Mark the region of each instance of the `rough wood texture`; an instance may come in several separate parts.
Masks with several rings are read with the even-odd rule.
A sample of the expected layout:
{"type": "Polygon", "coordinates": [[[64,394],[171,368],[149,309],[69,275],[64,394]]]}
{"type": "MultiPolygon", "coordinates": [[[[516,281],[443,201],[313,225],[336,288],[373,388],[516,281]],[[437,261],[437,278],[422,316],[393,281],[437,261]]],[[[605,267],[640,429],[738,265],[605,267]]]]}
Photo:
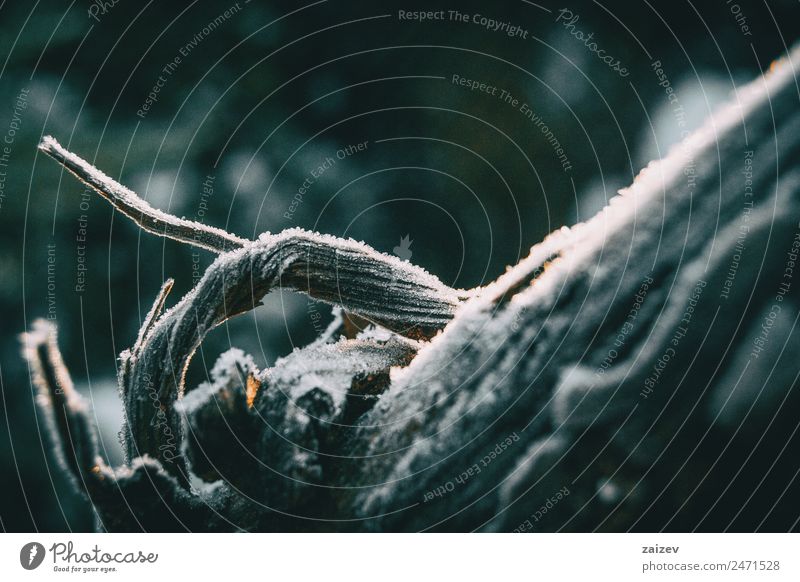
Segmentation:
{"type": "MultiPolygon", "coordinates": [[[[775,467],[749,464],[763,442],[775,463],[796,456],[796,446],[781,458],[796,433],[796,370],[798,303],[795,263],[800,245],[800,110],[795,72],[800,62],[797,50],[737,95],[737,105],[725,109],[660,162],[651,163],[609,207],[587,223],[551,234],[524,260],[490,286],[467,294],[445,288],[432,276],[360,244],[295,230],[267,236],[219,257],[194,291],[144,330],[132,353],[123,354],[121,375],[130,427],[129,455],[147,454],[161,460],[136,460],[117,478],[129,493],[93,500],[105,529],[248,529],[467,530],[530,531],[658,528],[688,529],[726,522],[713,515],[725,494],[745,508],[775,467]],[[342,337],[343,324],[332,325],[325,337],[261,372],[239,351],[222,357],[209,384],[182,399],[182,371],[204,334],[225,318],[249,309],[274,286],[288,286],[340,305],[392,332],[363,331],[356,340],[342,337]],[[182,414],[189,428],[186,452],[195,473],[214,484],[186,492],[160,468],[170,464],[163,451],[164,437],[142,422],[152,408],[147,386],[154,386],[178,441],[182,414]],[[728,491],[743,471],[752,472],[753,489],[728,491]]],[[[726,518],[732,528],[756,529],[758,522],[738,521],[740,513],[726,518]]],[[[83,456],[65,465],[80,476],[83,456]]],[[[55,438],[64,447],[70,436],[61,429],[55,438]]],[[[152,313],[158,314],[167,291],[162,290],[152,313]]],[[[183,470],[166,469],[187,483],[183,470]]]]}

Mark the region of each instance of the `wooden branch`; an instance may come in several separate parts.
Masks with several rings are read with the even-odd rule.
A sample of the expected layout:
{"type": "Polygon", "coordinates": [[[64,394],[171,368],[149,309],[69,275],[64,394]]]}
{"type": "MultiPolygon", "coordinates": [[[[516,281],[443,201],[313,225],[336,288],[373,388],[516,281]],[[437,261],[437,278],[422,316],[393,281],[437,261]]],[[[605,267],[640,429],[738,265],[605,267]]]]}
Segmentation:
{"type": "Polygon", "coordinates": [[[430,338],[450,321],[462,301],[463,293],[446,287],[435,277],[405,261],[378,252],[364,244],[291,228],[277,235],[266,234],[240,250],[222,255],[209,268],[194,290],[160,318],[145,337],[139,351],[122,353],[122,389],[130,435],[128,454],[130,458],[146,454],[158,459],[177,477],[186,473],[180,456],[181,422],[172,405],[183,394],[185,371],[192,356],[207,332],[228,318],[254,308],[265,294],[276,288],[294,289],[330,303],[340,305],[346,310],[404,336],[415,338],[430,338]],[[154,404],[159,422],[153,422],[154,404]]]}
{"type": "Polygon", "coordinates": [[[189,477],[180,452],[181,423],[173,408],[174,401],[182,396],[186,367],[206,333],[227,318],[253,309],[272,288],[280,287],[293,289],[342,307],[353,315],[344,317],[346,334],[358,333],[352,326],[371,322],[412,338],[429,338],[449,322],[457,308],[470,294],[452,289],[419,268],[357,242],[291,229],[277,235],[265,234],[253,243],[221,230],[173,216],[153,208],[135,194],[48,136],[43,139],[38,149],[52,157],[146,231],[224,254],[211,267],[195,289],[158,321],[173,281],[165,282],[131,350],[122,352],[119,379],[126,408],[126,453],[129,461],[148,454],[162,462],[168,471],[188,487],[189,477]]]}
{"type": "Polygon", "coordinates": [[[55,325],[45,320],[35,320],[30,331],[21,335],[22,352],[30,368],[32,381],[38,392],[37,403],[47,422],[49,434],[56,457],[78,492],[86,496],[92,504],[100,531],[179,531],[230,529],[231,521],[219,513],[226,511],[226,502],[237,507],[239,519],[247,502],[230,492],[222,499],[208,498],[185,491],[174,477],[167,473],[159,462],[146,456],[134,459],[126,466],[113,471],[99,455],[96,429],[84,399],[75,389],[58,347],[55,325]]]}
{"type": "Polygon", "coordinates": [[[89,415],[88,408],[84,400],[76,391],[57,345],[55,326],[46,320],[40,319],[34,322],[31,331],[21,335],[24,357],[28,362],[33,383],[38,389],[37,403],[45,416],[49,425],[52,445],[58,459],[78,490],[85,493],[95,490],[99,482],[108,475],[109,470],[98,453],[96,428],[89,415]]]}
{"type": "Polygon", "coordinates": [[[154,208],[132,191],[114,180],[77,155],[65,149],[52,136],[45,136],[38,146],[39,150],[58,162],[87,186],[93,189],[114,207],[132,220],[145,231],[218,253],[242,247],[249,241],[217,228],[205,224],[176,217],[154,208]]]}

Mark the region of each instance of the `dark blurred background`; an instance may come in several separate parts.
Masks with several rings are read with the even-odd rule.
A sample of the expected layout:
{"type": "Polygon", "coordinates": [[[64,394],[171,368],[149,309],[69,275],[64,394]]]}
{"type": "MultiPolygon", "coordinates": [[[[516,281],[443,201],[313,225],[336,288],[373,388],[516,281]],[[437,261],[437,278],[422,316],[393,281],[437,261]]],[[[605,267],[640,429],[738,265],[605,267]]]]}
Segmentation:
{"type": "MultiPolygon", "coordinates": [[[[685,111],[687,128],[695,127],[735,88],[760,73],[798,37],[800,14],[797,1],[534,3],[524,1],[432,3],[317,1],[146,2],[0,2],[0,128],[7,154],[0,185],[0,420],[0,528],[10,531],[90,530],[91,512],[56,469],[19,350],[18,336],[39,316],[57,321],[61,349],[80,391],[91,400],[109,460],[122,462],[116,435],[122,415],[115,379],[117,353],[130,346],[160,284],[167,276],[177,279],[171,303],[188,290],[215,256],[142,232],[35,149],[41,136],[50,134],[161,209],[250,237],[295,226],[354,238],[423,266],[450,285],[468,288],[492,281],[551,230],[591,217],[650,160],[662,156],[682,134],[652,64],[659,59],[685,111]],[[626,66],[629,74],[621,77],[569,31],[593,32],[596,44],[626,66]],[[399,11],[445,10],[445,19],[423,22],[401,19],[399,11]],[[519,27],[514,37],[472,21],[474,13],[519,27]],[[497,88],[494,95],[453,83],[453,75],[497,88]],[[556,19],[562,7],[579,16],[572,30],[556,19]],[[468,23],[450,19],[448,9],[468,14],[468,23]],[[524,114],[523,102],[541,120],[538,125],[524,114]],[[518,102],[501,99],[502,89],[518,102]]],[[[257,311],[226,323],[211,335],[190,367],[189,385],[203,380],[218,354],[231,346],[242,347],[263,367],[314,338],[330,318],[330,308],[294,293],[275,293],[257,311]]]]}

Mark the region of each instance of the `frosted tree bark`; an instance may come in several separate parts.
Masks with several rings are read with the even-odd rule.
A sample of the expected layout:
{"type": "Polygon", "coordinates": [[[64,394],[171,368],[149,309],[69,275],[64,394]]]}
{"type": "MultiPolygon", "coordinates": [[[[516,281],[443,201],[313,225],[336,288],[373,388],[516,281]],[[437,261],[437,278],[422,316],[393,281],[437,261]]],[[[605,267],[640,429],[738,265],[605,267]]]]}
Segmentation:
{"type": "MultiPolygon", "coordinates": [[[[393,382],[381,405],[366,413],[344,450],[352,459],[340,465],[333,483],[344,486],[336,503],[343,514],[364,517],[366,527],[379,530],[482,529],[505,531],[622,529],[637,528],[643,516],[661,514],[676,527],[701,523],[716,504],[706,491],[726,491],[704,477],[720,463],[732,463],[740,470],[762,433],[747,439],[748,425],[761,426],[789,402],[795,402],[798,301],[796,258],[800,242],[800,111],[796,75],[800,62],[800,49],[772,66],[770,72],[738,92],[738,103],[723,109],[663,160],[651,163],[620,196],[589,222],[556,232],[532,249],[530,256],[467,304],[454,321],[393,382]],[[745,442],[725,448],[736,436],[745,442]]],[[[787,446],[781,439],[769,448],[787,446]]]]}
{"type": "Polygon", "coordinates": [[[249,241],[204,224],[177,218],[153,208],[134,193],[58,143],[48,135],[39,146],[40,150],[57,161],[146,231],[223,254],[208,270],[196,287],[164,316],[160,317],[173,281],[165,283],[144,323],[133,349],[122,352],[119,373],[126,415],[126,453],[129,459],[149,455],[163,462],[168,471],[188,485],[189,479],[179,450],[182,437],[181,420],[173,409],[174,402],[183,395],[185,372],[190,360],[206,333],[228,318],[253,309],[272,288],[289,288],[308,293],[312,297],[341,306],[357,317],[409,337],[425,338],[442,329],[451,319],[456,308],[467,294],[449,288],[419,267],[378,252],[364,244],[292,228],[275,235],[265,233],[256,241],[249,241]]]}
{"type": "MultiPolygon", "coordinates": [[[[737,94],[737,99],[661,161],[651,163],[621,195],[588,223],[557,231],[533,247],[529,256],[488,287],[466,293],[449,289],[425,272],[357,243],[296,230],[265,236],[222,254],[194,290],[171,309],[160,315],[170,284],[163,289],[133,349],[123,354],[120,375],[128,419],[130,466],[107,481],[138,484],[128,494],[92,499],[105,529],[287,530],[292,529],[550,531],[554,530],[635,529],[650,514],[669,527],[700,526],[717,505],[707,497],[729,492],[715,474],[722,465],[736,478],[774,424],[773,410],[795,403],[798,303],[795,263],[800,244],[800,95],[795,78],[800,58],[797,50],[737,94]],[[335,324],[322,338],[262,371],[238,350],[222,356],[210,382],[183,396],[183,371],[204,334],[226,318],[252,308],[275,286],[292,288],[338,305],[384,328],[348,336],[335,324]],[[164,407],[165,424],[155,430],[150,422],[153,390],[164,407]],[[211,484],[188,492],[187,469],[211,484]],[[155,491],[129,475],[152,475],[155,491]],[[158,511],[161,490],[175,509],[158,511]],[[751,434],[749,426],[766,426],[764,434],[751,434]],[[751,446],[729,448],[734,438],[751,446]]],[[[28,349],[38,384],[48,390],[47,349],[28,349]]],[[[88,445],[79,456],[65,456],[65,469],[80,477],[94,452],[88,445]]],[[[90,183],[92,171],[61,151],[55,157],[90,183]]],[[[57,447],[70,441],[61,424],[53,428],[57,447]]],[[[229,240],[224,236],[206,247],[224,251],[229,240]]],[[[61,406],[52,396],[44,408],[61,406]]]]}
{"type": "Polygon", "coordinates": [[[282,287],[303,291],[316,298],[337,304],[369,321],[405,336],[416,338],[427,338],[448,324],[460,302],[460,295],[421,269],[399,259],[378,253],[364,244],[311,233],[295,228],[276,235],[266,234],[239,250],[224,254],[212,264],[194,290],[155,322],[133,351],[121,354],[120,379],[131,436],[127,453],[132,459],[145,453],[161,460],[169,471],[181,477],[186,474],[180,458],[181,421],[172,404],[183,395],[184,375],[191,357],[207,332],[228,318],[253,309],[271,289],[282,287]],[[155,402],[159,411],[159,422],[151,422],[155,402]]]}

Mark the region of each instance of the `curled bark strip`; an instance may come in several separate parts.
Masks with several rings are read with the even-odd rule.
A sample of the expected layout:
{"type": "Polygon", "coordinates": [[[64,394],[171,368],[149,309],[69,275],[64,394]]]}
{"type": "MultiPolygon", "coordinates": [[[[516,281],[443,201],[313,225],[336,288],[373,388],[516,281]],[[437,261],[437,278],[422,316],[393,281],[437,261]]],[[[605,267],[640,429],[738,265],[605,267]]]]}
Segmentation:
{"type": "Polygon", "coordinates": [[[429,338],[448,323],[461,303],[462,293],[444,285],[435,277],[407,262],[379,253],[365,244],[291,228],[277,235],[265,234],[244,248],[222,255],[212,264],[196,287],[154,324],[137,351],[122,353],[122,388],[129,425],[128,458],[148,454],[159,459],[173,475],[183,474],[183,463],[180,458],[181,422],[172,405],[183,393],[185,371],[192,356],[207,332],[231,316],[253,309],[270,290],[280,287],[305,292],[318,299],[340,305],[346,310],[402,335],[416,339],[429,338]]]}
{"type": "Polygon", "coordinates": [[[88,408],[84,400],[74,388],[69,372],[64,364],[56,342],[56,327],[51,323],[40,318],[34,322],[31,331],[22,334],[23,354],[30,367],[33,382],[38,390],[37,402],[47,419],[53,447],[57,457],[80,491],[90,491],[110,471],[98,454],[96,428],[88,413],[88,408]]]}
{"type": "Polygon", "coordinates": [[[222,230],[197,222],[179,218],[154,208],[132,191],[119,183],[77,155],[65,149],[52,136],[46,136],[38,146],[39,150],[57,161],[86,185],[96,191],[114,207],[132,220],[145,231],[199,247],[218,253],[242,247],[249,241],[222,230]]]}

